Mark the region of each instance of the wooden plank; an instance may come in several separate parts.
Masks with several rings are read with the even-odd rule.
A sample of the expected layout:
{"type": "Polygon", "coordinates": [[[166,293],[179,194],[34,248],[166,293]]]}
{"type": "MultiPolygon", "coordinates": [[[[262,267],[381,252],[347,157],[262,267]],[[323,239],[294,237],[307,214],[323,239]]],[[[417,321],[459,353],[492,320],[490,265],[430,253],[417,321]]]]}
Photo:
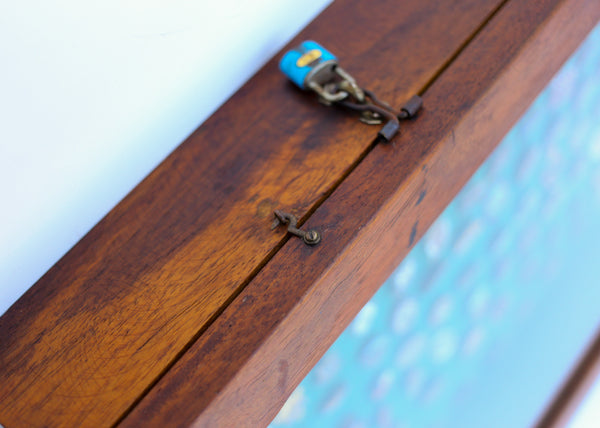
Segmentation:
{"type": "Polygon", "coordinates": [[[596,0],[510,0],[493,18],[449,67],[424,93],[425,108],[418,120],[406,125],[403,135],[392,145],[378,145],[307,221],[307,226],[321,231],[324,239],[319,247],[311,249],[294,240],[287,243],[121,424],[126,427],[167,424],[202,426],[262,426],[270,422],[286,398],[444,208],[576,47],[600,17],[600,3],[596,0]]]}
{"type": "MultiPolygon", "coordinates": [[[[0,320],[0,422],[8,426],[97,426],[114,424],[208,326],[286,240],[283,230],[269,230],[273,208],[280,208],[304,218],[326,197],[371,145],[376,129],[359,123],[354,115],[323,107],[285,81],[273,59],[261,71],[129,195],[18,301],[0,320]]],[[[336,2],[291,43],[310,37],[322,41],[339,56],[345,68],[386,100],[398,105],[433,78],[501,0],[405,1],[400,8],[394,0],[367,2],[351,0],[336,2]]]]}
{"type": "Polygon", "coordinates": [[[563,383],[562,387],[558,390],[547,409],[536,424],[536,428],[558,428],[566,427],[581,404],[589,390],[598,379],[600,372],[600,330],[589,345],[577,364],[563,383]]]}

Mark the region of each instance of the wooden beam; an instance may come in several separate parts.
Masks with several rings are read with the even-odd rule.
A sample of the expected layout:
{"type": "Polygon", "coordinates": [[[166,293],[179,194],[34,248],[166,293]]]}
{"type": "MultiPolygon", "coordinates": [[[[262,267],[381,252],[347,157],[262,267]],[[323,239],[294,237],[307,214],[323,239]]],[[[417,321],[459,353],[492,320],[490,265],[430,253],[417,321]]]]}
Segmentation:
{"type": "Polygon", "coordinates": [[[566,378],[561,387],[556,393],[547,409],[536,424],[536,428],[561,428],[567,426],[592,385],[597,381],[600,374],[600,330],[569,375],[566,378]]]}
{"type": "Polygon", "coordinates": [[[160,381],[121,424],[126,427],[168,424],[187,426],[260,426],[268,424],[291,392],[454,196],[600,18],[600,3],[596,0],[511,0],[505,4],[448,68],[424,92],[425,108],[418,120],[406,126],[401,137],[394,144],[376,146],[307,221],[307,226],[321,231],[324,239],[318,248],[308,248],[296,240],[287,242],[223,313],[160,381]]]}
{"type": "MultiPolygon", "coordinates": [[[[0,318],[0,422],[8,427],[55,426],[102,426],[115,424],[207,329],[288,239],[282,229],[270,231],[273,209],[281,208],[305,220],[370,150],[376,129],[359,123],[355,115],[323,106],[285,81],[274,59],[173,153],[0,318]]],[[[400,7],[395,0],[359,1],[337,1],[292,42],[291,46],[306,38],[318,39],[339,56],[341,63],[363,84],[396,106],[436,77],[502,0],[405,0],[400,7]]],[[[323,251],[333,255],[336,230],[324,230],[328,237],[319,251],[303,247],[294,257],[299,265],[323,251]]],[[[230,354],[231,368],[239,366],[234,354],[230,354]]],[[[345,222],[343,212],[336,221],[345,222]]]]}

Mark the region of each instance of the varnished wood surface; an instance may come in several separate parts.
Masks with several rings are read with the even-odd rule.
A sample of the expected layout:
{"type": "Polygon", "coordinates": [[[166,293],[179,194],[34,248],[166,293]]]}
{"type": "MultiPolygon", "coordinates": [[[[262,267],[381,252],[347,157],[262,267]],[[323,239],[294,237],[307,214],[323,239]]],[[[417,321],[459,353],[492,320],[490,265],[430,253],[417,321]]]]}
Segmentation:
{"type": "MultiPolygon", "coordinates": [[[[283,229],[270,231],[272,209],[279,208],[305,218],[371,146],[376,129],[359,123],[356,116],[325,107],[287,83],[272,60],[260,72],[132,192],[0,318],[0,422],[8,428],[39,426],[108,426],[118,421],[206,328],[286,240],[283,229]]],[[[397,106],[432,80],[500,1],[496,0],[409,0],[399,5],[393,0],[364,1],[337,1],[291,43],[307,38],[317,39],[337,54],[346,69],[381,97],[397,106]]],[[[331,212],[338,218],[325,229],[326,241],[315,251],[290,240],[285,247],[297,249],[289,263],[298,264],[285,275],[284,287],[295,289],[289,296],[296,299],[297,268],[314,262],[324,250],[327,254],[313,272],[321,272],[338,248],[336,223],[346,223],[348,212],[331,212]]],[[[264,334],[270,321],[243,319],[248,328],[264,334]]],[[[217,357],[230,361],[227,375],[244,360],[235,352],[217,357]]],[[[395,151],[405,143],[398,145],[378,150],[395,151]]]]}
{"type": "Polygon", "coordinates": [[[266,425],[274,416],[289,394],[385,279],[522,113],[600,17],[600,3],[596,0],[510,0],[490,21],[450,66],[424,93],[425,108],[418,120],[405,126],[402,136],[392,145],[378,145],[306,222],[324,234],[320,247],[308,248],[297,240],[289,240],[223,313],[150,392],[123,422],[123,426],[161,425],[217,427],[266,425]]]}

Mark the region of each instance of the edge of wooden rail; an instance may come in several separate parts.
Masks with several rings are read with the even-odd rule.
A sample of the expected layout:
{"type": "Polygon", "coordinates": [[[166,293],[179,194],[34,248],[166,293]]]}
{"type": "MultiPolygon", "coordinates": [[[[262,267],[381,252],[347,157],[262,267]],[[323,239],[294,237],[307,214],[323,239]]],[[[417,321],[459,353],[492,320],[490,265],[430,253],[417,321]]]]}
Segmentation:
{"type": "Polygon", "coordinates": [[[600,329],[594,338],[588,346],[586,350],[561,387],[555,395],[547,409],[536,424],[536,428],[554,428],[565,427],[568,423],[592,385],[600,373],[600,329]]]}
{"type": "Polygon", "coordinates": [[[425,109],[416,122],[408,124],[395,144],[377,146],[308,220],[305,226],[321,230],[323,237],[322,245],[312,249],[295,240],[287,243],[178,362],[122,422],[122,426],[136,426],[168,424],[182,426],[255,426],[268,424],[292,391],[455,195],[583,39],[600,17],[600,3],[595,0],[545,0],[524,2],[513,0],[507,3],[424,94],[425,109]]]}

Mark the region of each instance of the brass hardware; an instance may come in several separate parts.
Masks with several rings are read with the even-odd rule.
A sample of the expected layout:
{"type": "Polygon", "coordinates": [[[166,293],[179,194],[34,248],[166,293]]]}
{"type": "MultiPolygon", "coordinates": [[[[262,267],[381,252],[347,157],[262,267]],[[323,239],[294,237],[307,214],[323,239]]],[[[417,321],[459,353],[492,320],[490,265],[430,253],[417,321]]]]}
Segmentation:
{"type": "Polygon", "coordinates": [[[326,105],[338,104],[361,113],[360,119],[364,124],[375,125],[385,123],[378,133],[378,138],[388,142],[396,135],[400,128],[400,120],[413,119],[422,105],[421,96],[415,95],[398,111],[379,99],[370,91],[358,86],[354,78],[338,66],[332,68],[342,80],[333,79],[329,82],[324,84],[317,84],[312,79],[308,81],[307,86],[317,92],[322,103],[326,105]]]}
{"type": "Polygon", "coordinates": [[[322,52],[317,49],[313,49],[303,54],[296,62],[296,66],[299,67],[304,67],[309,65],[314,62],[322,56],[322,52]]]}
{"type": "MultiPolygon", "coordinates": [[[[309,74],[306,82],[308,87],[317,93],[321,102],[326,105],[338,104],[350,109],[360,112],[360,119],[364,124],[375,125],[385,123],[378,133],[378,137],[388,143],[400,130],[400,120],[413,119],[422,105],[422,98],[415,94],[398,112],[387,103],[377,98],[374,93],[359,86],[351,75],[335,63],[325,72],[309,74]]],[[[325,69],[322,67],[317,70],[325,69]]]]}
{"type": "Polygon", "coordinates": [[[400,128],[400,120],[413,118],[422,105],[422,99],[417,95],[411,98],[400,111],[397,111],[388,104],[377,99],[373,93],[358,85],[354,77],[340,66],[336,57],[316,42],[308,40],[303,42],[296,48],[285,53],[279,64],[281,71],[285,74],[301,89],[314,91],[318,95],[320,102],[326,105],[340,105],[360,112],[360,120],[364,123],[371,125],[377,125],[384,124],[378,133],[378,139],[388,142],[397,134],[400,128]]]}
{"type": "Polygon", "coordinates": [[[274,211],[275,220],[271,228],[274,229],[281,224],[288,224],[288,228],[287,231],[292,234],[303,239],[304,243],[308,245],[315,245],[319,243],[321,239],[321,236],[319,232],[313,229],[307,231],[303,231],[297,228],[297,224],[298,220],[294,215],[280,211],[279,209],[274,211]]]}

